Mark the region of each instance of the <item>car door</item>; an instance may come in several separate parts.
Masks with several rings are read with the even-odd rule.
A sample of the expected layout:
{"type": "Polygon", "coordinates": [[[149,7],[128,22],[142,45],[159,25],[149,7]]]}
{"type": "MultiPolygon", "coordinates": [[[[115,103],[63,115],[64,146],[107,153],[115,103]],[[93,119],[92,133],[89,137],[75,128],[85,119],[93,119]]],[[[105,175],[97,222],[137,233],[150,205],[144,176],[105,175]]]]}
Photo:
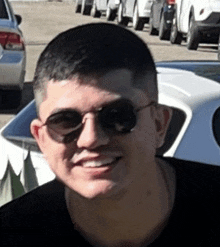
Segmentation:
{"type": "Polygon", "coordinates": [[[107,0],[96,0],[97,8],[99,11],[105,11],[107,8],[107,0]]]}
{"type": "Polygon", "coordinates": [[[122,1],[124,2],[124,10],[123,14],[124,12],[123,16],[129,17],[132,18],[133,16],[134,7],[135,3],[135,0],[126,0],[122,1]]]}
{"type": "MultiPolygon", "coordinates": [[[[178,25],[179,23],[179,28],[182,33],[187,33],[188,31],[189,15],[190,10],[192,5],[191,0],[181,0],[180,3],[181,1],[180,7],[179,18],[178,25]]],[[[194,1],[196,0],[192,0],[194,1]]]]}
{"type": "Polygon", "coordinates": [[[160,18],[160,14],[163,3],[164,0],[154,0],[153,7],[153,24],[155,28],[159,28],[160,18]]]}

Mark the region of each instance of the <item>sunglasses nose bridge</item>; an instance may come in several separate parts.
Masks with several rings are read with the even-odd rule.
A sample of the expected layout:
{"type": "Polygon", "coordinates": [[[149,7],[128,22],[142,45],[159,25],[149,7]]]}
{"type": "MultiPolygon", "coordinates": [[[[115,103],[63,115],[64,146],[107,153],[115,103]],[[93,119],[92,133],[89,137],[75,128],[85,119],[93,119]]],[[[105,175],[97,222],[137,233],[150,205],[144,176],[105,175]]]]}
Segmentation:
{"type": "Polygon", "coordinates": [[[97,116],[98,113],[96,112],[89,112],[82,115],[82,124],[84,125],[87,119],[94,119],[95,120],[97,116]]]}
{"type": "Polygon", "coordinates": [[[109,137],[102,128],[102,127],[99,122],[97,116],[96,118],[97,113],[92,112],[94,113],[89,112],[84,115],[82,121],[83,127],[77,141],[77,144],[79,148],[95,148],[95,147],[108,144],[109,140],[109,137]]]}

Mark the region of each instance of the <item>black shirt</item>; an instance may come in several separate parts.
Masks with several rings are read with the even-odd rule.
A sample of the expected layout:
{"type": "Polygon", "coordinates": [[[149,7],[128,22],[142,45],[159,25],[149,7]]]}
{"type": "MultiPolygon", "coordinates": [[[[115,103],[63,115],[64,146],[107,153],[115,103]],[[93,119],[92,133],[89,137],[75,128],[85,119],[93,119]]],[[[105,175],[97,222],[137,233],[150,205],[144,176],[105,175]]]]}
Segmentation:
{"type": "MultiPolygon", "coordinates": [[[[173,246],[177,247],[181,246],[190,247],[220,247],[220,167],[168,158],[163,158],[173,166],[176,172],[176,193],[174,206],[170,217],[166,227],[155,241],[149,247],[168,247],[173,246]]],[[[0,246],[72,246],[77,246],[82,247],[91,246],[80,234],[74,227],[67,210],[64,195],[64,186],[56,180],[54,180],[1,207],[0,210],[0,246]]]]}

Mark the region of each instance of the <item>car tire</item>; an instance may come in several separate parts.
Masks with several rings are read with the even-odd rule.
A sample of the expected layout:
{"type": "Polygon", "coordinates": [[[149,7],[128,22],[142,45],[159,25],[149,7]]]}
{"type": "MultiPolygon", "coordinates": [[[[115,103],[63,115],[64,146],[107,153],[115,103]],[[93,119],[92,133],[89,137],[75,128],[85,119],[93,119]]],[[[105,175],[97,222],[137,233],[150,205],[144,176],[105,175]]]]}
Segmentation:
{"type": "Polygon", "coordinates": [[[173,18],[170,34],[170,40],[171,44],[181,44],[182,40],[182,35],[178,30],[177,24],[177,20],[176,13],[175,13],[173,18]]]}
{"type": "Polygon", "coordinates": [[[220,60],[220,35],[219,35],[218,48],[218,60],[220,60]]]}
{"type": "Polygon", "coordinates": [[[92,8],[90,13],[93,18],[100,18],[101,16],[101,12],[97,10],[97,8],[95,0],[93,2],[92,8]]]}
{"type": "Polygon", "coordinates": [[[123,10],[122,1],[119,5],[117,18],[117,22],[118,24],[123,26],[127,26],[129,22],[129,18],[128,17],[124,17],[123,14],[123,10]]]}
{"type": "Polygon", "coordinates": [[[162,12],[161,21],[160,19],[159,34],[159,39],[162,40],[169,40],[170,36],[170,30],[167,30],[166,27],[164,15],[162,12]]]}
{"type": "Polygon", "coordinates": [[[151,9],[151,14],[149,20],[149,35],[158,35],[158,31],[155,27],[154,29],[153,22],[152,10],[151,9]]]}
{"type": "Polygon", "coordinates": [[[139,17],[138,9],[137,2],[135,5],[133,16],[133,26],[134,30],[139,30],[139,31],[143,30],[145,22],[144,23],[144,19],[139,17]]]}
{"type": "Polygon", "coordinates": [[[108,6],[107,5],[106,16],[107,21],[114,21],[116,17],[117,13],[117,9],[112,9],[108,6]]]}
{"type": "Polygon", "coordinates": [[[198,46],[199,46],[200,36],[198,29],[195,22],[194,16],[192,13],[192,15],[189,22],[189,27],[186,40],[187,44],[187,49],[190,50],[197,50],[198,46]]]}
{"type": "Polygon", "coordinates": [[[91,9],[91,5],[87,5],[85,4],[86,0],[82,0],[82,4],[81,11],[82,15],[90,15],[91,9]]]}
{"type": "Polygon", "coordinates": [[[79,2],[77,0],[76,2],[75,13],[81,13],[81,9],[82,5],[77,3],[79,2]]]}

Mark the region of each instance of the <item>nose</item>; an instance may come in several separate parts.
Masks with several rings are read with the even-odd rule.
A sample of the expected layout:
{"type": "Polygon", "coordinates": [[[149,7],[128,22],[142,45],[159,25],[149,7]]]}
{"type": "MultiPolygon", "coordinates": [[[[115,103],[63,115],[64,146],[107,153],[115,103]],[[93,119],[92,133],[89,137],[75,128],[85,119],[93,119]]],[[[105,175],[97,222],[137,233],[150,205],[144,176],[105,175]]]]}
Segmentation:
{"type": "Polygon", "coordinates": [[[101,146],[105,145],[109,143],[109,137],[104,131],[101,127],[99,123],[98,124],[94,115],[90,117],[86,117],[84,116],[83,124],[83,128],[81,133],[77,141],[77,144],[78,148],[94,149],[100,146],[101,146]]]}

